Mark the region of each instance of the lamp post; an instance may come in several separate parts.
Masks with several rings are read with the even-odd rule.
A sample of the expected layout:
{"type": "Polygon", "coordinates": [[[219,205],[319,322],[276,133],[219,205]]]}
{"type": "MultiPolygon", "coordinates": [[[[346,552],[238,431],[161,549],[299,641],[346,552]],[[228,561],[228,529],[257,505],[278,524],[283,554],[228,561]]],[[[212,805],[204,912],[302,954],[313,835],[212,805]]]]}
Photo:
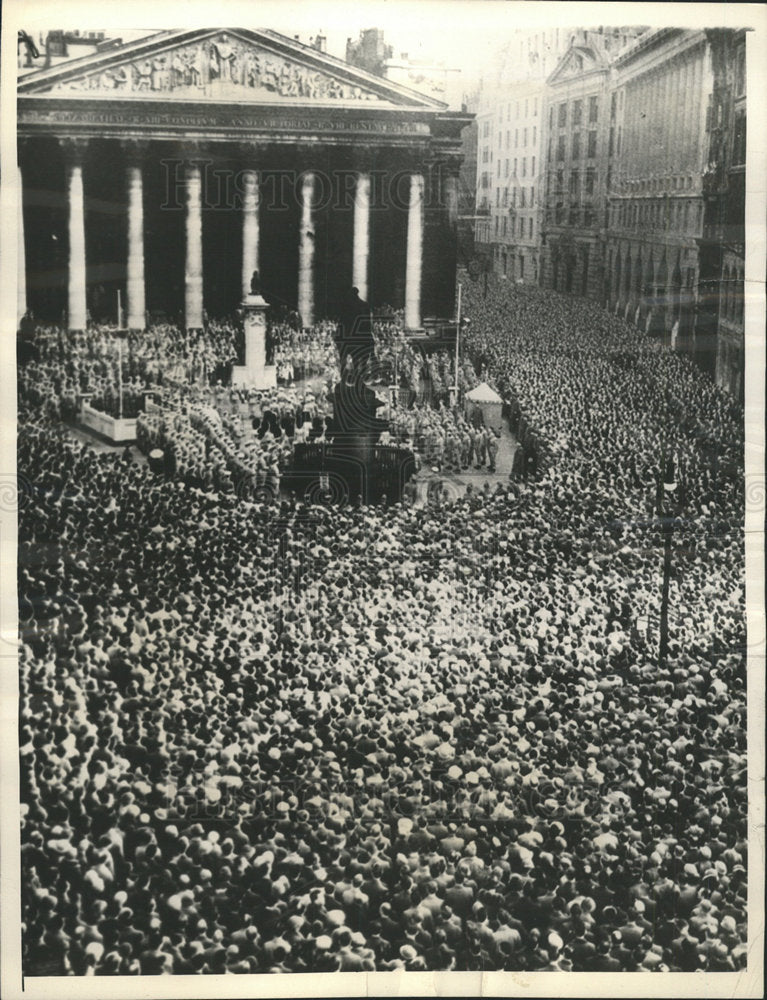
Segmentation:
{"type": "Polygon", "coordinates": [[[459,383],[459,368],[460,346],[461,315],[462,295],[462,284],[458,282],[457,310],[456,311],[456,341],[455,364],[455,399],[457,404],[458,399],[459,383]]]}
{"type": "Polygon", "coordinates": [[[668,622],[672,545],[672,538],[674,527],[674,518],[669,512],[669,502],[676,490],[677,486],[675,475],[675,464],[672,458],[665,463],[659,509],[659,517],[664,540],[663,579],[662,583],[659,636],[659,655],[658,664],[660,669],[665,669],[668,652],[668,622]]]}

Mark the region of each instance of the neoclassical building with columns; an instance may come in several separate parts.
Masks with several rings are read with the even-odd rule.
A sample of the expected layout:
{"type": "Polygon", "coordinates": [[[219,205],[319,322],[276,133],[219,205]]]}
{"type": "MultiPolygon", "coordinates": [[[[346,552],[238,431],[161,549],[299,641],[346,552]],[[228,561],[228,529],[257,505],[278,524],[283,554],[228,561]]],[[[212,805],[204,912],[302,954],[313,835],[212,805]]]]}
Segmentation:
{"type": "Polygon", "coordinates": [[[429,318],[448,319],[454,314],[458,172],[461,160],[461,132],[473,116],[451,111],[441,102],[358,69],[322,52],[269,30],[197,29],[165,31],[20,76],[18,87],[19,173],[21,182],[19,312],[82,330],[88,321],[115,321],[119,298],[128,328],[142,329],[154,319],[167,319],[193,329],[202,326],[206,316],[233,315],[257,270],[268,301],[299,312],[304,326],[336,313],[352,285],[370,304],[404,309],[406,327],[418,330],[429,318]]]}

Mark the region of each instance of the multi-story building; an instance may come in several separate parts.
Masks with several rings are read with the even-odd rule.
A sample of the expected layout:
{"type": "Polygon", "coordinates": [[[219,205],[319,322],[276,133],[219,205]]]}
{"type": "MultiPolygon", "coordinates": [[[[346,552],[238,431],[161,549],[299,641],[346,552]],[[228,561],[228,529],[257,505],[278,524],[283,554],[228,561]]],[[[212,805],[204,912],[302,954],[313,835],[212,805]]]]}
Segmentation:
{"type": "Polygon", "coordinates": [[[602,295],[606,224],[606,195],[616,148],[610,146],[610,123],[613,62],[620,49],[646,30],[639,28],[605,28],[575,32],[569,48],[547,82],[546,106],[545,183],[542,243],[542,285],[560,290],[599,299],[602,295]]]}
{"type": "Polygon", "coordinates": [[[607,190],[608,222],[604,298],[613,308],[648,331],[666,335],[675,347],[690,351],[704,368],[715,374],[718,356],[722,381],[740,393],[734,371],[742,361],[742,294],[737,291],[743,275],[743,163],[745,151],[745,49],[742,32],[664,28],[647,33],[616,60],[614,85],[610,98],[610,177],[607,190]],[[740,76],[735,52],[737,45],[742,57],[740,76]]]}
{"type": "Polygon", "coordinates": [[[571,32],[563,28],[545,31],[517,32],[500,53],[493,70],[483,78],[477,117],[478,143],[476,213],[476,242],[497,274],[519,281],[537,283],[539,276],[541,176],[542,172],[543,108],[546,78],[567,46],[571,32]]]}
{"type": "Polygon", "coordinates": [[[704,219],[704,246],[712,251],[711,272],[716,283],[717,316],[715,373],[717,381],[742,401],[744,396],[744,310],[746,118],[746,31],[713,31],[709,33],[712,56],[714,86],[707,122],[710,139],[708,168],[703,182],[709,210],[704,219]]]}

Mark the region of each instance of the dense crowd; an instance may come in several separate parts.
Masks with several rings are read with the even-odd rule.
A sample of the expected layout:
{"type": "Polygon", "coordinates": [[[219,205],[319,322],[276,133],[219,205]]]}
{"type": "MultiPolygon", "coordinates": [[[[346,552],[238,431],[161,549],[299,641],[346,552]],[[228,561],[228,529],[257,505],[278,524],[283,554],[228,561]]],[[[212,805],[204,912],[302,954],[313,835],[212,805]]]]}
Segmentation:
{"type": "Polygon", "coordinates": [[[274,361],[278,380],[290,386],[294,380],[303,381],[321,375],[333,384],[337,381],[338,360],[334,340],[335,324],[328,321],[319,321],[310,331],[297,330],[288,322],[275,324],[269,332],[273,339],[274,361]]]}
{"type": "Polygon", "coordinates": [[[742,417],[734,403],[691,365],[585,301],[489,282],[486,295],[467,282],[468,354],[505,398],[518,431],[542,457],[530,480],[424,507],[327,507],[296,499],[272,504],[154,474],[148,468],[70,440],[41,399],[23,397],[19,429],[23,931],[27,975],[472,969],[525,970],[738,970],[746,963],[746,741],[742,417]],[[658,499],[675,518],[668,658],[659,664],[657,637],[662,558],[658,499]],[[662,489],[663,470],[671,466],[677,490],[662,489]]]}

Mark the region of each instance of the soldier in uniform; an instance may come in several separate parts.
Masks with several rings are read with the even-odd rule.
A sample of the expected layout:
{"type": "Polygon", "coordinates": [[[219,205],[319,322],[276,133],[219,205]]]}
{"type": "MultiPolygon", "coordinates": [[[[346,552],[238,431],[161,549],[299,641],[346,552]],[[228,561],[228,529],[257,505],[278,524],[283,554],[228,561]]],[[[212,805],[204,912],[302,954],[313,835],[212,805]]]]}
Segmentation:
{"type": "Polygon", "coordinates": [[[499,436],[498,431],[488,431],[487,447],[489,470],[493,474],[496,470],[496,462],[499,446],[499,436]]]}

